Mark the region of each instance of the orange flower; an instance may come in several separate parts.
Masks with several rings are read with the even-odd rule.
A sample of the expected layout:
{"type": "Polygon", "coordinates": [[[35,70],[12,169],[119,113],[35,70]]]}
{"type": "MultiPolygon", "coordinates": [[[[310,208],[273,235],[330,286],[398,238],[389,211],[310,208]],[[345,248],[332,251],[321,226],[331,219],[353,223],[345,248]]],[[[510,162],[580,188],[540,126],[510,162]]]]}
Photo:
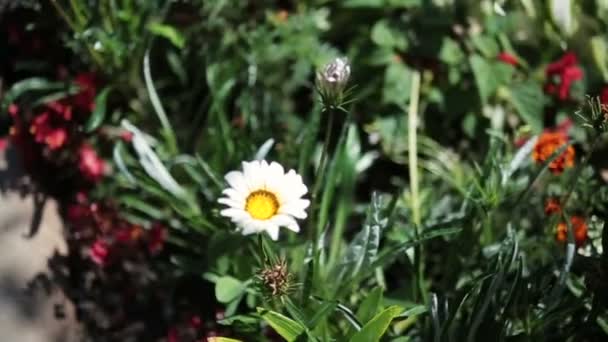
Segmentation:
{"type": "Polygon", "coordinates": [[[549,198],[546,203],[545,206],[544,210],[546,215],[548,216],[553,214],[557,214],[561,213],[561,206],[558,198],[549,198]]]}
{"type": "MultiPolygon", "coordinates": [[[[541,164],[549,160],[553,153],[560,149],[563,146],[568,143],[568,137],[562,132],[545,132],[540,135],[532,153],[533,160],[540,164],[541,164]]],[[[561,174],[564,170],[566,168],[572,167],[574,164],[575,150],[570,144],[563,152],[563,153],[556,158],[549,164],[549,168],[553,174],[561,174]]]]}
{"type": "MultiPolygon", "coordinates": [[[[584,218],[579,216],[572,216],[570,219],[575,241],[577,246],[581,246],[586,241],[587,237],[588,228],[584,218]]],[[[556,235],[556,239],[560,242],[566,242],[568,239],[568,225],[564,222],[560,222],[557,226],[556,235]]]]}

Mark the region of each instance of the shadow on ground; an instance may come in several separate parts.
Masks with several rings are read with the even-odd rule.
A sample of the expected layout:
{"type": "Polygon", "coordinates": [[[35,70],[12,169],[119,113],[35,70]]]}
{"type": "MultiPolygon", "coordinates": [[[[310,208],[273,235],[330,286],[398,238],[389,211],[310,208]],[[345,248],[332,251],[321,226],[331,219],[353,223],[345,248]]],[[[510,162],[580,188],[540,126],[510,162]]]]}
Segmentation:
{"type": "Polygon", "coordinates": [[[37,192],[23,175],[14,151],[9,149],[0,153],[0,340],[21,342],[82,341],[81,330],[75,318],[74,307],[66,297],[61,288],[51,281],[51,272],[48,261],[61,259],[67,251],[62,222],[58,214],[56,203],[37,192]]]}

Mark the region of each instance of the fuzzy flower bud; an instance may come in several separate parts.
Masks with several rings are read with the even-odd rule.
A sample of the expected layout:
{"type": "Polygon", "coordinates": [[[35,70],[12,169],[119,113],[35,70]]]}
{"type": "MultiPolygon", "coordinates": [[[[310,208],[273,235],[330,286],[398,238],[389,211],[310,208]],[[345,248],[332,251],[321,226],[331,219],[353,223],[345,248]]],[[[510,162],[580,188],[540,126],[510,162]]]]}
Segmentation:
{"type": "Polygon", "coordinates": [[[351,72],[350,63],[346,57],[338,57],[333,60],[324,66],[321,70],[317,72],[317,86],[322,98],[323,103],[327,106],[338,106],[343,102],[345,86],[348,82],[351,72]]]}
{"type": "Polygon", "coordinates": [[[259,272],[258,277],[265,292],[271,297],[281,297],[289,293],[292,288],[292,274],[289,273],[287,269],[287,265],[285,260],[281,260],[276,263],[271,265],[266,265],[266,267],[259,272]]]}

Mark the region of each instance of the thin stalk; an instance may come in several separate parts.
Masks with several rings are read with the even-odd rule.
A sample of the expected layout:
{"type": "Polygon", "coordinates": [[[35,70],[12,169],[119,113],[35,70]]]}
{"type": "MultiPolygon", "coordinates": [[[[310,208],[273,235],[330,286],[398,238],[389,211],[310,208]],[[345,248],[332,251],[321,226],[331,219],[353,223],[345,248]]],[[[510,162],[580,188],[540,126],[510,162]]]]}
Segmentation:
{"type": "Polygon", "coordinates": [[[327,160],[329,152],[329,147],[334,118],[334,109],[328,109],[329,117],[320,160],[318,167],[315,173],[316,177],[311,196],[311,209],[308,227],[311,234],[314,232],[314,240],[315,246],[323,227],[314,229],[316,215],[319,205],[318,201],[319,193],[322,184],[324,180],[327,169],[327,160]]]}
{"type": "Polygon", "coordinates": [[[315,227],[315,223],[319,206],[319,191],[324,180],[327,167],[326,162],[329,151],[329,147],[334,118],[334,113],[333,109],[329,109],[329,119],[322,150],[321,158],[317,169],[315,173],[315,182],[311,196],[311,209],[308,224],[308,228],[311,238],[310,240],[313,244],[313,258],[314,268],[312,277],[315,284],[320,280],[320,276],[323,272],[320,266],[320,261],[319,240],[323,227],[315,227]]]}
{"type": "Polygon", "coordinates": [[[591,156],[600,140],[601,134],[596,134],[596,135],[588,151],[583,158],[572,179],[572,182],[568,191],[561,199],[561,205],[565,208],[569,199],[572,194],[577,183],[580,177],[582,171],[589,161],[591,156]]]}
{"type": "MultiPolygon", "coordinates": [[[[81,33],[76,24],[69,16],[62,7],[58,4],[56,0],[51,0],[50,2],[69,27],[74,33],[81,33]]],[[[103,60],[101,56],[94,49],[89,43],[85,43],[86,48],[94,61],[100,68],[104,66],[103,60]]]]}
{"type": "MultiPolygon", "coordinates": [[[[420,72],[416,70],[412,76],[412,82],[408,112],[408,167],[410,182],[410,201],[412,213],[412,220],[414,225],[416,238],[420,238],[421,220],[420,208],[419,185],[417,145],[417,133],[418,111],[420,91],[420,72]]],[[[418,244],[415,248],[415,254],[414,261],[416,269],[416,278],[418,291],[421,299],[426,303],[427,301],[427,295],[425,290],[424,277],[424,265],[422,244],[418,244]]]]}

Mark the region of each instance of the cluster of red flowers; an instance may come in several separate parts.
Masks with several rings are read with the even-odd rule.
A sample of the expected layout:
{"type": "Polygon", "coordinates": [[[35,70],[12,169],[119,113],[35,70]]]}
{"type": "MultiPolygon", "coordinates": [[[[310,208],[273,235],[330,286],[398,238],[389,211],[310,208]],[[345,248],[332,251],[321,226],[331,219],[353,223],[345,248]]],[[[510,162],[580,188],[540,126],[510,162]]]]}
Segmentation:
{"type": "MultiPolygon", "coordinates": [[[[576,245],[579,246],[583,245],[587,239],[588,228],[586,222],[584,218],[579,216],[570,216],[570,222],[573,232],[576,245]]],[[[561,242],[568,242],[568,226],[566,222],[561,222],[557,225],[556,234],[556,239],[561,242]]]]}
{"type": "MultiPolygon", "coordinates": [[[[568,139],[567,130],[559,129],[553,130],[545,130],[539,137],[535,145],[532,153],[532,157],[535,162],[542,164],[549,160],[554,153],[568,144],[568,139]]],[[[549,170],[554,174],[559,175],[567,168],[574,166],[575,151],[573,145],[568,145],[563,152],[549,163],[549,170]]]]}
{"type": "Polygon", "coordinates": [[[547,81],[544,88],[546,93],[557,98],[558,100],[563,101],[570,99],[570,93],[572,85],[577,81],[582,80],[583,76],[583,70],[578,64],[578,60],[575,54],[571,52],[567,52],[558,60],[548,65],[545,72],[546,73],[547,81]]]}
{"type": "MultiPolygon", "coordinates": [[[[574,238],[577,246],[581,246],[586,242],[588,229],[585,219],[580,216],[571,216],[570,219],[571,226],[573,230],[574,238]]],[[[554,214],[559,215],[562,211],[562,207],[559,199],[552,197],[546,201],[544,211],[547,216],[554,215],[554,214]]],[[[566,222],[559,222],[556,228],[556,240],[563,243],[568,241],[568,226],[566,222]]]]}
{"type": "Polygon", "coordinates": [[[23,110],[15,104],[10,105],[9,112],[13,122],[10,132],[10,140],[19,151],[27,171],[41,171],[41,162],[69,168],[69,164],[75,163],[83,179],[89,182],[96,183],[103,177],[107,170],[106,164],[78,130],[82,124],[89,116],[95,105],[96,82],[94,75],[89,73],[84,73],[76,76],[74,82],[80,88],[77,93],[59,100],[48,102],[31,110],[23,110]]]}
{"type": "Polygon", "coordinates": [[[77,202],[68,206],[65,215],[73,230],[72,239],[84,242],[92,242],[87,254],[93,262],[100,266],[107,266],[118,260],[146,251],[150,255],[158,254],[162,250],[167,237],[167,229],[162,225],[157,223],[147,230],[140,226],[132,224],[121,217],[116,209],[109,204],[90,203],[84,194],[78,194],[77,202]],[[132,248],[140,245],[146,248],[132,248]]]}

